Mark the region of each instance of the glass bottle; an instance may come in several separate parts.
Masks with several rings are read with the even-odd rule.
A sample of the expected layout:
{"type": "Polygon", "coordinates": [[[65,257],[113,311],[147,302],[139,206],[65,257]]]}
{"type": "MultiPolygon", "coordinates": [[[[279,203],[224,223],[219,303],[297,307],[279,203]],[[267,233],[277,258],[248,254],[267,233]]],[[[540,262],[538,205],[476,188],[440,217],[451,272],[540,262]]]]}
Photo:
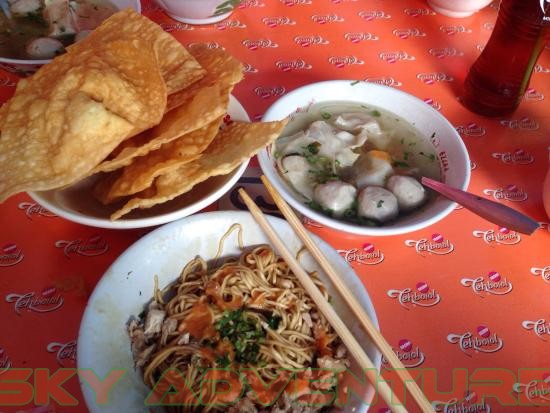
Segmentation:
{"type": "Polygon", "coordinates": [[[549,36],[550,16],[550,0],[502,0],[493,32],[487,44],[466,77],[462,99],[463,104],[472,111],[487,116],[500,116],[513,112],[518,106],[529,83],[533,69],[538,58],[545,46],[549,36]]]}

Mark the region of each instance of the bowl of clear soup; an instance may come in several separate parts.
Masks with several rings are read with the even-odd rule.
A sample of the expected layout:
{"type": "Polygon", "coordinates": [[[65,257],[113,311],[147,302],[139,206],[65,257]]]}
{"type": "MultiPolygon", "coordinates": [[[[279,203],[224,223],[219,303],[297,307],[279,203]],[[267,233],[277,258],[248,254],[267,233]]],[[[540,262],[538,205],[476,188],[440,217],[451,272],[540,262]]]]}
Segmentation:
{"type": "Polygon", "coordinates": [[[279,138],[258,155],[261,169],[289,204],[303,215],[327,227],[354,234],[380,236],[408,233],[431,225],[447,216],[454,208],[456,204],[420,185],[420,177],[425,176],[463,190],[467,189],[470,177],[470,161],[466,147],[453,126],[436,110],[418,98],[394,88],[360,81],[338,80],[315,83],[301,87],[283,96],[266,111],[263,120],[268,121],[290,117],[289,123],[279,138]]]}

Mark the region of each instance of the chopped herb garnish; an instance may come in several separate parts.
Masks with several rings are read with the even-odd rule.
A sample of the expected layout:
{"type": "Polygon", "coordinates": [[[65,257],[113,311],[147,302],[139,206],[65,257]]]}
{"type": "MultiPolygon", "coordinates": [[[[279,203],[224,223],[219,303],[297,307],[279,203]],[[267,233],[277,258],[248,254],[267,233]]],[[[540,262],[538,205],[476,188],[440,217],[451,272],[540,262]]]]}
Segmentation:
{"type": "Polygon", "coordinates": [[[410,166],[407,162],[399,161],[397,161],[397,160],[393,162],[393,166],[401,167],[405,167],[406,168],[410,167],[410,166]]]}
{"type": "Polygon", "coordinates": [[[411,153],[407,151],[405,151],[403,157],[403,158],[406,162],[409,158],[409,156],[411,153]]]}
{"type": "Polygon", "coordinates": [[[416,145],[416,142],[409,142],[408,145],[409,147],[412,146],[416,145]]]}
{"type": "Polygon", "coordinates": [[[437,135],[435,134],[437,133],[433,132],[430,138],[432,139],[437,135]]]}
{"type": "Polygon", "coordinates": [[[377,203],[377,208],[381,208],[384,202],[384,200],[379,200],[377,203]]]}
{"type": "Polygon", "coordinates": [[[272,316],[268,317],[267,322],[268,326],[273,330],[276,330],[278,327],[282,319],[280,316],[276,315],[270,315],[272,316]]]}
{"type": "Polygon", "coordinates": [[[376,110],[374,110],[370,112],[371,115],[375,117],[380,117],[381,115],[380,111],[376,110]]]}
{"type": "Polygon", "coordinates": [[[312,155],[316,155],[320,152],[319,151],[321,145],[320,143],[316,141],[307,145],[304,149],[312,155]]]}
{"type": "Polygon", "coordinates": [[[401,138],[400,142],[403,146],[404,142],[404,138],[401,138]]]}
{"type": "Polygon", "coordinates": [[[307,206],[314,210],[322,213],[331,217],[333,216],[334,212],[333,210],[325,208],[316,201],[314,200],[313,200],[306,203],[307,206]]]}
{"type": "Polygon", "coordinates": [[[216,358],[216,362],[217,366],[224,368],[225,368],[229,366],[231,362],[227,354],[222,355],[224,356],[219,356],[216,358]]]}
{"type": "Polygon", "coordinates": [[[423,152],[419,152],[419,155],[423,156],[427,158],[431,161],[433,162],[435,159],[436,158],[434,154],[426,154],[423,152]]]}
{"type": "Polygon", "coordinates": [[[353,81],[349,84],[352,86],[353,86],[357,85],[360,81],[361,80],[357,80],[353,81]]]}
{"type": "Polygon", "coordinates": [[[229,340],[235,349],[235,361],[242,363],[256,363],[259,353],[259,344],[265,337],[265,333],[256,319],[250,316],[241,309],[232,311],[225,311],[222,317],[214,324],[221,337],[229,340]]]}
{"type": "Polygon", "coordinates": [[[330,113],[326,112],[322,112],[321,115],[322,118],[326,120],[330,119],[333,116],[330,113]]]}

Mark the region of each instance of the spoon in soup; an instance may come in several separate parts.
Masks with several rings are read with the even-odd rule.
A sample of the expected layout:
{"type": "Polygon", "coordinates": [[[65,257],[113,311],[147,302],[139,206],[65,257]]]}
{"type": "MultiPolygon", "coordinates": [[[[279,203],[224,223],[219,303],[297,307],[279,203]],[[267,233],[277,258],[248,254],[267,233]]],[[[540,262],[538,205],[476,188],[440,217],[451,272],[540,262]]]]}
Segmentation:
{"type": "Polygon", "coordinates": [[[423,185],[437,192],[447,198],[461,205],[465,208],[487,220],[503,227],[525,234],[530,235],[541,226],[531,218],[511,208],[501,204],[461,190],[449,186],[441,182],[422,176],[421,181],[423,185]]]}

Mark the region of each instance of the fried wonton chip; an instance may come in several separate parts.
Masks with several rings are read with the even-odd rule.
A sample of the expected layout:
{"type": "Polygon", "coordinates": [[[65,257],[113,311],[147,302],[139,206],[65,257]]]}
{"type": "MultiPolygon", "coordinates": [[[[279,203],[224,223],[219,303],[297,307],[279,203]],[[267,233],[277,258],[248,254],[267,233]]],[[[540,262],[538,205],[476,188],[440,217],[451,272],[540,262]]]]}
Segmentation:
{"type": "Polygon", "coordinates": [[[165,114],[160,124],[123,142],[113,153],[113,158],[105,160],[95,168],[93,172],[108,172],[129,165],[135,157],[142,156],[183,135],[207,125],[226,113],[229,100],[229,91],[221,91],[219,85],[213,85],[202,89],[187,103],[165,114]]]}
{"type": "Polygon", "coordinates": [[[43,190],[56,188],[73,183],[85,176],[122,141],[136,132],[149,128],[161,120],[166,100],[166,89],[153,50],[144,42],[137,40],[119,40],[106,43],[97,48],[60,56],[51,63],[42,67],[35,75],[20,82],[13,97],[2,108],[0,139],[0,201],[15,193],[28,190],[43,190]]]}
{"type": "Polygon", "coordinates": [[[139,39],[152,46],[158,61],[169,94],[179,91],[201,78],[206,73],[193,57],[174,37],[167,33],[159,26],[146,17],[129,8],[111,15],[86,38],[72,45],[67,49],[69,54],[96,47],[107,42],[119,39],[139,39]]]}
{"type": "Polygon", "coordinates": [[[204,127],[184,135],[166,144],[142,157],[136,158],[134,162],[122,169],[105,176],[97,183],[93,194],[104,204],[109,204],[124,196],[135,194],[151,186],[156,177],[168,173],[173,170],[200,157],[201,153],[207,148],[217,134],[222,118],[219,118],[204,127]],[[117,175],[113,180],[112,174],[117,175]]]}
{"type": "Polygon", "coordinates": [[[166,110],[168,111],[185,103],[192,99],[202,88],[209,87],[215,84],[219,85],[222,90],[226,88],[229,90],[243,78],[243,64],[221,48],[209,49],[207,45],[201,44],[197,44],[190,47],[189,51],[198,62],[206,71],[205,76],[185,89],[173,94],[169,93],[168,103],[166,110]]]}
{"type": "Polygon", "coordinates": [[[140,193],[129,201],[120,209],[111,215],[111,219],[115,220],[137,208],[149,208],[153,206],[170,200],[189,191],[197,184],[213,176],[228,174],[240,164],[274,141],[280,134],[287,122],[283,121],[260,123],[251,123],[235,122],[219,132],[211,144],[199,158],[155,179],[153,186],[140,193]]]}

